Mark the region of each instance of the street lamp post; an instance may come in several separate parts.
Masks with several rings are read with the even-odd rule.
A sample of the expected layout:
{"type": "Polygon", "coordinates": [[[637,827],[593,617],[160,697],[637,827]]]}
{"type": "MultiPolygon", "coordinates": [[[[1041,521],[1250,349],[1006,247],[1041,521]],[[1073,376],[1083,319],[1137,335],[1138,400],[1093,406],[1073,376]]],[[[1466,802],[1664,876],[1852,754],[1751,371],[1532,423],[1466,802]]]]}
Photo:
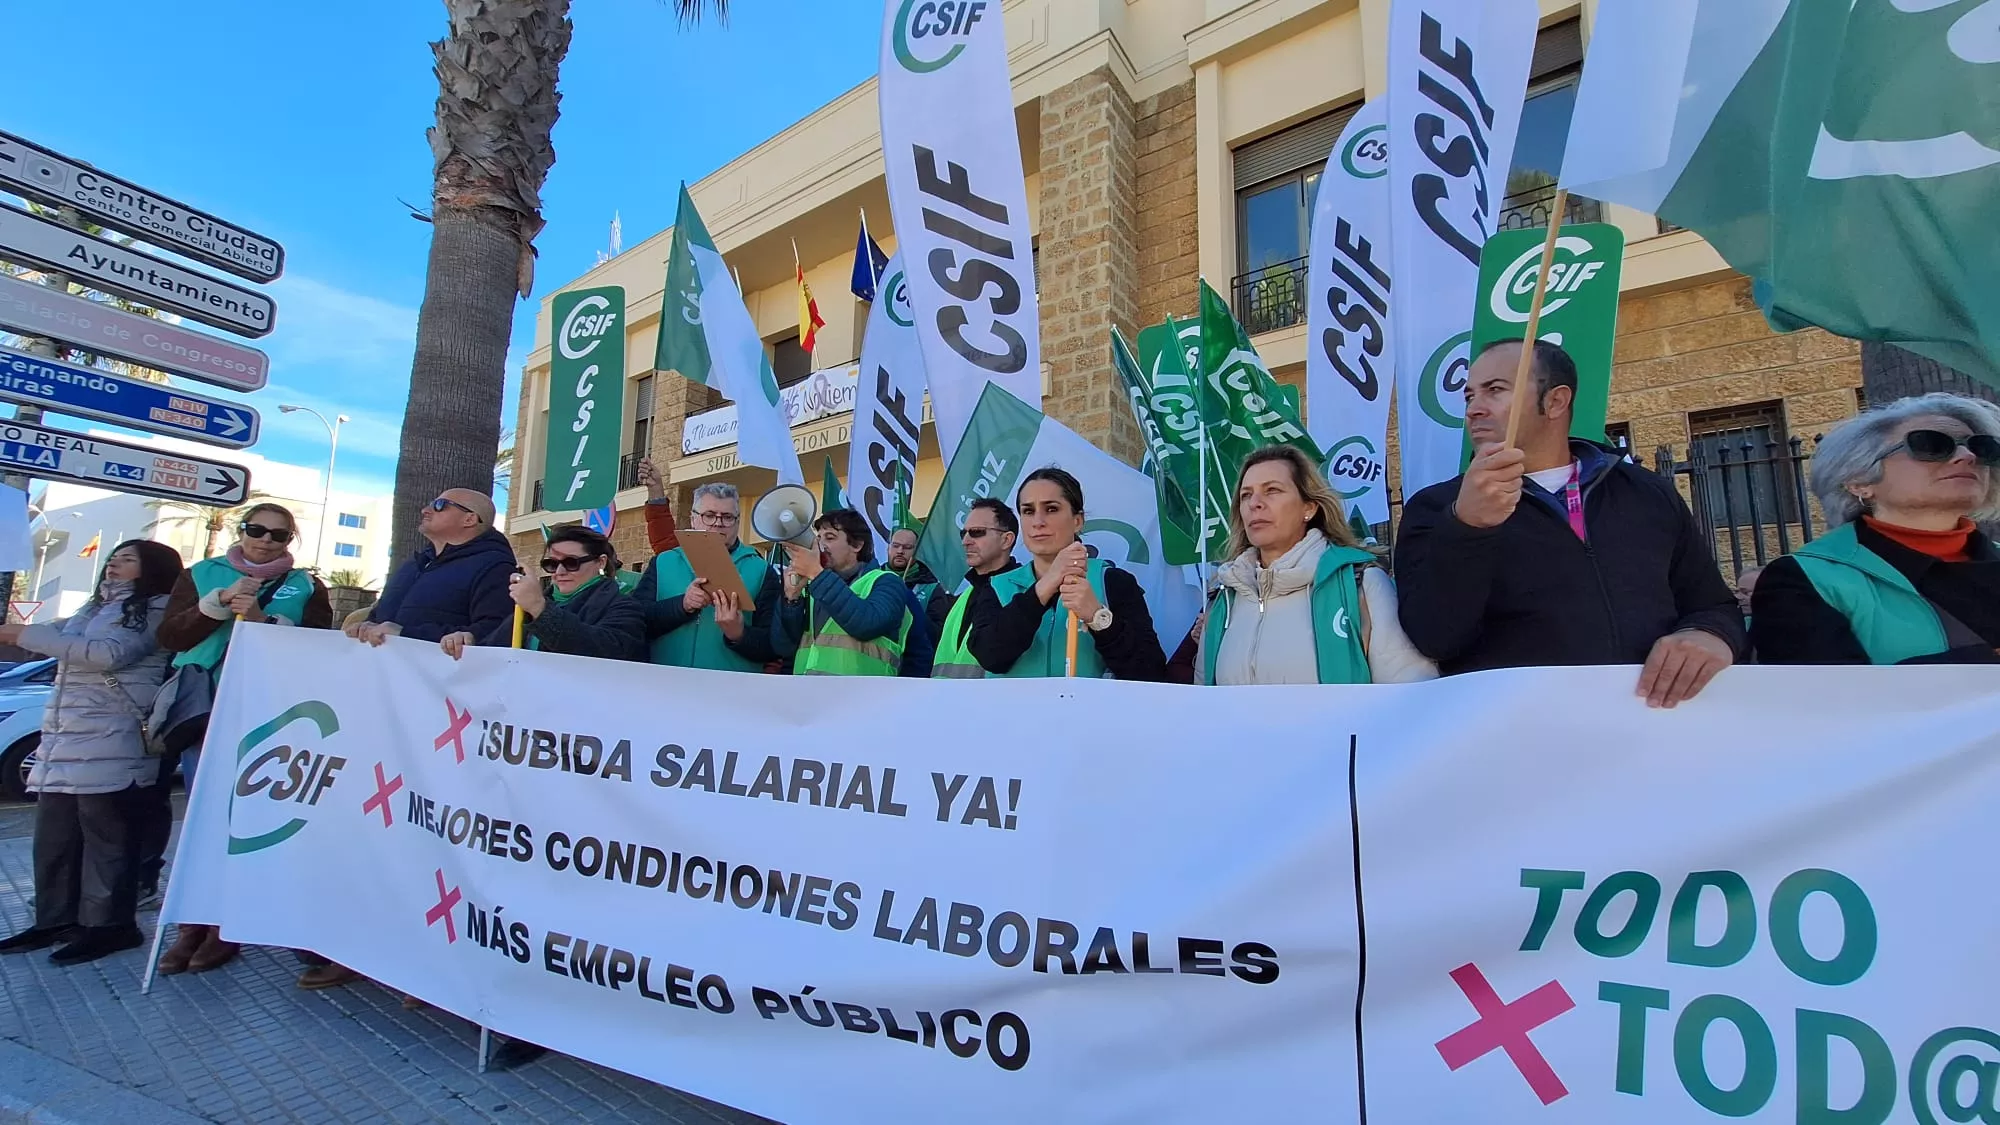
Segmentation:
{"type": "Polygon", "coordinates": [[[330,490],[336,462],[339,426],[351,420],[348,416],[339,413],[331,423],[323,414],[311,408],[293,404],[281,404],[279,408],[282,413],[304,412],[310,414],[320,421],[327,429],[330,441],[328,466],[323,486],[322,504],[314,556],[314,566],[324,568],[323,552],[326,525],[330,514],[330,490]]]}

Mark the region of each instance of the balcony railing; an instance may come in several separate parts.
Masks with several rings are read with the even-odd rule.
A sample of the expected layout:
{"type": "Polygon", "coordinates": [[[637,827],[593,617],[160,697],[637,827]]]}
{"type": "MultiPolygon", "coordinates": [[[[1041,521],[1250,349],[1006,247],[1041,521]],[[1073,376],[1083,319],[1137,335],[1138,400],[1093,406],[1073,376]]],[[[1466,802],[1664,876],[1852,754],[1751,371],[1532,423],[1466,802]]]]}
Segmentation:
{"type": "MultiPolygon", "coordinates": [[[[1514,230],[1547,228],[1558,188],[1552,184],[1542,188],[1507,196],[1504,201],[1497,228],[1501,230],[1514,230]]],[[[1569,224],[1598,222],[1603,220],[1603,208],[1599,201],[1573,195],[1568,198],[1564,222],[1569,224]]]]}
{"type": "Polygon", "coordinates": [[[640,462],[646,458],[646,453],[634,452],[622,456],[619,467],[617,487],[622,490],[639,486],[638,467],[640,462]]]}
{"type": "Polygon", "coordinates": [[[544,494],[545,479],[538,479],[533,482],[531,493],[531,504],[530,511],[545,511],[544,494]]]}
{"type": "Polygon", "coordinates": [[[1231,295],[1234,314],[1249,335],[1255,335],[1293,326],[1305,321],[1308,258],[1301,257],[1290,261],[1269,265],[1239,276],[1232,280],[1231,295]]]}

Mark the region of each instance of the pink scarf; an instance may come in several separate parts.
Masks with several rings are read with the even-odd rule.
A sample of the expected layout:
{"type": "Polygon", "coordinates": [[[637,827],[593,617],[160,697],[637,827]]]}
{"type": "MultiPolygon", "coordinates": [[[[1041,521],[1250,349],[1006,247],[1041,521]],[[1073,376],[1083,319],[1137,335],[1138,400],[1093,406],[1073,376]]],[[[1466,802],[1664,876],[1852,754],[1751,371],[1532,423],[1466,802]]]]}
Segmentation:
{"type": "Polygon", "coordinates": [[[247,559],[239,545],[230,546],[226,556],[229,565],[239,573],[257,579],[260,583],[288,574],[294,567],[294,560],[288,552],[267,563],[254,563],[247,559]]]}

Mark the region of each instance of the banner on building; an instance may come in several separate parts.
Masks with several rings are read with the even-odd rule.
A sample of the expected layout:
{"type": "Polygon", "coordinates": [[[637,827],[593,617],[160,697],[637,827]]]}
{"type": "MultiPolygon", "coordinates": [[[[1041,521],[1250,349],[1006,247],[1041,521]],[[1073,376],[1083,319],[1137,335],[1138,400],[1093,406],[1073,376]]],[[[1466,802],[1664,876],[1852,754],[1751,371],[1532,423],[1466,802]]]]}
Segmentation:
{"type": "MultiPolygon", "coordinates": [[[[867,518],[874,536],[877,558],[886,558],[889,540],[896,529],[899,480],[914,480],[920,446],[926,384],[923,354],[901,252],[891,258],[879,277],[878,298],[870,308],[863,339],[847,480],[850,502],[867,518]]],[[[961,566],[939,574],[957,574],[961,566]]]]}
{"type": "Polygon", "coordinates": [[[552,352],[546,451],[546,504],[552,510],[588,509],[611,503],[617,490],[625,378],[625,292],[620,286],[557,292],[550,316],[556,328],[552,352]]]}
{"type": "Polygon", "coordinates": [[[686,188],[683,184],[666,275],[655,368],[713,388],[730,400],[737,412],[737,455],[740,462],[774,469],[780,483],[803,484],[803,476],[772,367],[735,279],[719,253],[686,188]]]}
{"type": "Polygon", "coordinates": [[[1530,70],[1540,12],[1535,0],[1392,0],[1389,19],[1388,82],[1391,212],[1391,274],[1400,292],[1416,296],[1396,306],[1391,342],[1396,357],[1401,487],[1405,496],[1458,475],[1464,438],[1464,389],[1470,361],[1471,311],[1477,287],[1481,247],[1498,227],[1530,70]]]}
{"type": "MultiPolygon", "coordinates": [[[[1578,377],[1571,429],[1573,436],[1604,442],[1614,353],[1625,240],[1622,229],[1610,223],[1564,224],[1560,232],[1538,329],[1541,339],[1562,346],[1576,364],[1578,377]]],[[[1483,246],[1470,349],[1474,356],[1495,341],[1523,339],[1547,237],[1545,228],[1498,232],[1483,246]]]]}
{"type": "Polygon", "coordinates": [[[1095,680],[907,681],[745,676],[483,648],[453,662],[434,646],[395,638],[378,650],[327,632],[247,625],[221,687],[163,918],[220,923],[230,939],[309,948],[492,1029],[787,1122],[1272,1121],[1308,1115],[1336,1122],[1968,1122],[1994,1114],[2000,905],[1980,891],[2000,782],[2000,686],[1976,668],[1746,668],[1727,671],[1693,705],[1651,712],[1631,692],[1635,668],[1529,669],[1398,686],[1201,689],[1095,680]],[[1032,724],[1032,738],[961,738],[974,711],[1032,724]],[[901,737],[855,742],[839,714],[896,714],[901,737]]]}
{"type": "MultiPolygon", "coordinates": [[[[857,409],[859,371],[855,363],[818,369],[805,379],[779,391],[779,409],[788,429],[857,409]]],[[[685,456],[731,444],[739,439],[740,414],[736,404],[732,403],[688,417],[684,422],[681,448],[685,456]]]]}
{"type": "Polygon", "coordinates": [[[1307,428],[1327,458],[1324,468],[1337,494],[1370,525],[1389,522],[1386,433],[1397,358],[1393,349],[1390,259],[1390,210],[1387,102],[1377,97],[1353,116],[1330,154],[1321,179],[1312,222],[1308,269],[1306,385],[1312,407],[1307,428]]]}
{"type": "Polygon", "coordinates": [[[980,2],[943,5],[915,0],[885,0],[878,86],[886,181],[898,244],[908,275],[942,457],[949,463],[988,383],[994,383],[1032,407],[1041,404],[1040,328],[1032,241],[1001,4],[980,2]]]}

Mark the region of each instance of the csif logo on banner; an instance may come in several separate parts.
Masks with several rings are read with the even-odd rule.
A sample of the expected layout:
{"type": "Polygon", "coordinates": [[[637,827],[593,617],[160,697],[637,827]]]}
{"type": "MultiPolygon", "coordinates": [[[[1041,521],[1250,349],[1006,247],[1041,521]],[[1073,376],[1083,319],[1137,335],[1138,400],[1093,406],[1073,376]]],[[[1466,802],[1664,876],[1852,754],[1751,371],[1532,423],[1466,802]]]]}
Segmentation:
{"type": "Polygon", "coordinates": [[[271,848],[297,835],[307,826],[310,813],[332,789],[348,759],[311,745],[299,745],[296,733],[291,742],[277,742],[277,736],[299,722],[321,742],[332,738],[341,728],[335,711],[323,701],[310,700],[295,704],[244,736],[237,748],[237,774],[229,799],[229,855],[240,855],[271,848]]]}
{"type": "MultiPolygon", "coordinates": [[[[1557,240],[1557,256],[1549,271],[1549,279],[1542,316],[1551,317],[1569,304],[1579,290],[1614,263],[1607,261],[1589,239],[1564,234],[1557,240]]],[[[1490,293],[1489,302],[1492,315],[1503,321],[1525,325],[1529,319],[1533,293],[1538,279],[1542,247],[1538,245],[1518,257],[1509,264],[1490,293]]]]}
{"type": "Polygon", "coordinates": [[[625,299],[623,288],[610,287],[557,294],[551,312],[557,323],[551,367],[550,400],[545,449],[550,481],[548,500],[552,509],[591,509],[613,502],[617,484],[617,448],[625,382],[624,341],[625,299]]]}
{"type": "Polygon", "coordinates": [[[565,357],[576,360],[585,359],[595,350],[620,319],[620,314],[611,310],[611,302],[602,294],[593,294],[577,302],[564,321],[559,336],[559,344],[565,357]]]}
{"type": "Polygon", "coordinates": [[[1427,159],[1431,170],[1419,173],[1411,181],[1411,203],[1426,228],[1441,242],[1477,267],[1497,197],[1488,177],[1496,113],[1478,83],[1474,49],[1460,38],[1447,48],[1441,23],[1427,10],[1421,14],[1419,91],[1436,109],[1414,116],[1415,135],[1406,139],[1427,159]]]}
{"type": "Polygon", "coordinates": [[[903,0],[895,23],[894,50],[899,63],[910,72],[919,74],[937,71],[949,65],[963,53],[972,28],[988,15],[989,0],[903,0]]]}
{"type": "Polygon", "coordinates": [[[1385,467],[1380,452],[1364,435],[1353,435],[1336,442],[1329,451],[1324,471],[1343,501],[1357,501],[1381,485],[1384,479],[1385,467]]]}
{"type": "Polygon", "coordinates": [[[1387,124],[1379,124],[1364,130],[1348,140],[1341,153],[1340,164],[1347,174],[1355,179],[1368,180],[1377,179],[1387,175],[1389,158],[1388,129],[1387,124]]]}

